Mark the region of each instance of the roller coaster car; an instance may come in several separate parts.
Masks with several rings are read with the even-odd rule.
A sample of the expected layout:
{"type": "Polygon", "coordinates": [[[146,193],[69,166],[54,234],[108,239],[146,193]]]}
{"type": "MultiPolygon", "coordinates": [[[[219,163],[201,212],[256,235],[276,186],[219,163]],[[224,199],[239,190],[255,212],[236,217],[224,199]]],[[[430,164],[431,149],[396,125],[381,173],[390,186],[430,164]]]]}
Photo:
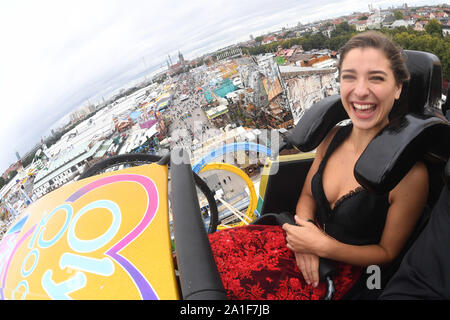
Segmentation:
{"type": "MultiPolygon", "coordinates": [[[[198,201],[196,185],[206,194],[213,216],[217,217],[217,208],[211,192],[204,182],[193,172],[188,153],[183,148],[171,151],[170,157],[154,157],[147,155],[131,155],[112,157],[95,165],[77,181],[59,188],[33,203],[19,216],[0,242],[0,299],[228,299],[214,259],[198,201]],[[129,163],[155,162],[147,164],[99,174],[110,165],[129,163]],[[169,204],[172,209],[176,260],[173,259],[169,218],[169,204]]],[[[369,145],[355,166],[355,176],[360,184],[373,192],[382,193],[391,190],[418,159],[423,159],[430,170],[430,195],[427,206],[433,207],[444,184],[442,172],[450,179],[449,166],[444,171],[444,166],[449,157],[450,145],[450,125],[436,109],[442,83],[439,60],[435,56],[420,52],[408,51],[408,67],[412,75],[409,86],[403,93],[396,110],[404,114],[392,114],[393,120],[369,145]]],[[[262,198],[261,218],[274,217],[283,212],[293,212],[305,178],[314,156],[314,152],[281,156],[266,167],[260,183],[260,194],[262,198]]],[[[332,127],[346,116],[341,105],[339,95],[327,98],[310,108],[286,138],[282,148],[295,147],[304,152],[313,150],[332,127]]],[[[208,231],[213,232],[218,222],[213,220],[208,231]]],[[[427,222],[424,214],[422,226],[427,222]]]]}

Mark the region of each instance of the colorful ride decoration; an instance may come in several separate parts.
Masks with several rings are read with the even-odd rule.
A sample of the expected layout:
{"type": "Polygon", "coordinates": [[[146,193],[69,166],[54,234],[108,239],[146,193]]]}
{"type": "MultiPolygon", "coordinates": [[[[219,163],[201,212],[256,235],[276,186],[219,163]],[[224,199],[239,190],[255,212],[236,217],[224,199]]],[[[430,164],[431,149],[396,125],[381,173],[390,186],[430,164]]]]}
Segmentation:
{"type": "Polygon", "coordinates": [[[218,157],[219,157],[227,153],[231,153],[239,151],[250,151],[259,152],[269,156],[272,154],[271,149],[263,145],[251,142],[238,142],[224,145],[210,151],[196,163],[193,165],[192,170],[196,173],[200,172],[201,168],[218,157]]]}
{"type": "Polygon", "coordinates": [[[179,299],[170,242],[167,200],[167,167],[154,164],[150,164],[102,174],[63,186],[29,206],[4,236],[0,244],[0,299],[179,299]]]}
{"type": "MultiPolygon", "coordinates": [[[[221,224],[216,227],[220,230],[234,227],[239,226],[246,225],[253,221],[256,217],[255,211],[257,206],[258,199],[256,193],[253,183],[246,173],[242,170],[235,166],[227,163],[220,163],[212,162],[214,163],[209,163],[202,167],[199,173],[204,172],[210,170],[223,170],[228,171],[237,175],[245,182],[249,190],[249,204],[246,213],[242,216],[238,213],[234,213],[239,217],[240,222],[225,225],[221,224]]],[[[235,210],[232,208],[228,208],[233,212],[235,210]]]]}
{"type": "MultiPolygon", "coordinates": [[[[266,146],[252,142],[238,142],[224,145],[212,150],[209,152],[193,165],[192,170],[198,174],[204,166],[215,159],[229,153],[240,151],[249,151],[258,152],[264,154],[269,158],[272,154],[272,150],[266,146]]],[[[247,210],[246,216],[250,216],[255,217],[255,213],[258,215],[259,209],[262,205],[264,193],[265,189],[265,185],[260,184],[259,192],[259,196],[257,197],[256,206],[254,210],[249,215],[249,211],[247,210]],[[263,187],[264,189],[260,189],[263,187]]],[[[246,183],[250,190],[250,185],[254,186],[248,175],[243,172],[238,174],[245,182],[247,178],[251,183],[246,183]]]]}

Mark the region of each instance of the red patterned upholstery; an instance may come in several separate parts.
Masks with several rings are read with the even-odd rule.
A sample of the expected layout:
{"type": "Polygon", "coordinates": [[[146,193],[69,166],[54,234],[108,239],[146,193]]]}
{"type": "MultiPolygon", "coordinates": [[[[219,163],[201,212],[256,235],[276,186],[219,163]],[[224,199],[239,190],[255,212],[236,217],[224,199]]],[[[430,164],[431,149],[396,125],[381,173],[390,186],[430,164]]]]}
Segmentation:
{"type": "MultiPolygon", "coordinates": [[[[305,282],[297,266],[294,255],[286,246],[285,234],[280,226],[252,225],[215,232],[209,235],[210,244],[225,289],[230,300],[315,300],[322,299],[326,292],[326,284],[322,282],[315,288],[305,282]]],[[[362,268],[344,264],[338,264],[337,273],[334,279],[336,292],[333,299],[340,299],[354,284],[361,274],[362,268]]]]}

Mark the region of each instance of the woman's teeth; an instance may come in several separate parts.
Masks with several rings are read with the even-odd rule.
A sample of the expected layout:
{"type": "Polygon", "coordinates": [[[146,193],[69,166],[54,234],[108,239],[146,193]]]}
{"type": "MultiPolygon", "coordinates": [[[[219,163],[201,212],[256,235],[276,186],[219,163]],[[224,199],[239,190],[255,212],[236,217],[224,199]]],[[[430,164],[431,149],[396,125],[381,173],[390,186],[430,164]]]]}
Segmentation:
{"type": "Polygon", "coordinates": [[[374,107],[376,105],[372,104],[367,104],[363,105],[354,103],[353,105],[355,109],[365,111],[363,110],[367,110],[374,107]]]}
{"type": "Polygon", "coordinates": [[[368,119],[372,117],[375,113],[377,106],[376,104],[363,104],[353,103],[353,111],[356,116],[360,119],[368,119]]]}

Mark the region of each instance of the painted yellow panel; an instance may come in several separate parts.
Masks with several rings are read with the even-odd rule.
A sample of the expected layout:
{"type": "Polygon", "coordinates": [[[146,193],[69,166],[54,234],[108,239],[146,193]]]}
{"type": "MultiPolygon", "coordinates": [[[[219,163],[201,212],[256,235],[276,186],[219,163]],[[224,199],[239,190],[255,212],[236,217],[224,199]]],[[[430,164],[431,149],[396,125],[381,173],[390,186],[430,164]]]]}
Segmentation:
{"type": "Polygon", "coordinates": [[[260,180],[259,191],[259,195],[258,199],[262,202],[264,199],[265,192],[267,187],[267,184],[271,169],[270,168],[273,163],[280,162],[286,162],[298,160],[311,159],[315,158],[315,151],[304,153],[301,152],[294,154],[278,156],[275,161],[270,159],[268,161],[265,165],[262,171],[260,180]]]}
{"type": "Polygon", "coordinates": [[[22,214],[4,236],[0,245],[0,298],[5,299],[179,299],[174,270],[169,230],[167,199],[167,167],[154,164],[150,164],[95,176],[63,186],[35,202],[22,214]]]}

